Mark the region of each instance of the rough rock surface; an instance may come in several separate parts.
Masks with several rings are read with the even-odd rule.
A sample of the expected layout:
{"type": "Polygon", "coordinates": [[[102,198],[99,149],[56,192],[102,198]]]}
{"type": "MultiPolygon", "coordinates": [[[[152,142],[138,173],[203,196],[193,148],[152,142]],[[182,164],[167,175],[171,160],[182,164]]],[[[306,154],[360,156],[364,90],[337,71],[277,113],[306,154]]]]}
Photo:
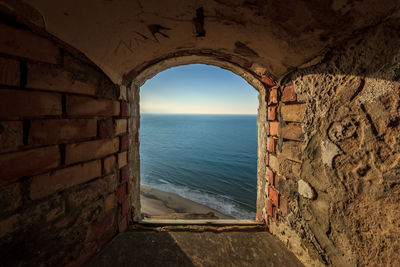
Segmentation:
{"type": "Polygon", "coordinates": [[[313,199],[315,196],[314,190],[312,188],[308,183],[301,179],[301,180],[298,181],[298,191],[300,195],[304,197],[309,199],[313,199]]]}
{"type": "MultiPolygon", "coordinates": [[[[75,259],[84,262],[118,231],[125,231],[130,213],[136,221],[140,215],[139,122],[139,85],[131,82],[151,67],[160,64],[158,71],[181,64],[201,63],[212,64],[234,70],[248,81],[249,75],[259,82],[258,141],[257,219],[261,221],[271,214],[270,230],[282,240],[307,265],[362,266],[400,266],[400,232],[400,74],[399,1],[383,0],[350,1],[336,0],[325,2],[315,0],[287,1],[222,0],[208,1],[153,0],[145,1],[53,1],[49,0],[13,1],[0,0],[2,18],[24,30],[15,32],[1,26],[4,37],[1,42],[2,67],[0,72],[4,88],[14,88],[0,91],[13,101],[14,96],[43,95],[44,86],[54,83],[52,75],[46,75],[38,80],[39,88],[30,88],[34,62],[57,65],[64,66],[66,71],[76,73],[72,77],[60,75],[59,82],[63,82],[65,77],[82,82],[91,80],[99,87],[94,91],[88,86],[86,93],[95,94],[85,99],[95,107],[113,100],[113,112],[106,121],[110,122],[118,114],[129,120],[129,134],[120,137],[120,152],[128,150],[129,170],[121,171],[115,167],[115,158],[104,158],[98,169],[104,166],[103,181],[113,178],[115,184],[108,182],[101,189],[113,187],[103,192],[94,182],[60,192],[43,200],[32,200],[29,193],[33,176],[48,169],[27,171],[16,184],[3,183],[0,190],[2,234],[1,252],[17,263],[24,257],[25,263],[60,264],[75,259]],[[274,190],[274,205],[266,199],[266,164],[278,174],[271,179],[278,190],[274,190]],[[306,182],[316,191],[313,199],[300,197],[297,190],[300,179],[306,182]],[[286,83],[294,86],[296,101],[289,99],[284,104],[277,102],[286,83]],[[83,53],[108,75],[88,73],[82,76],[77,74],[92,65],[83,53]],[[267,122],[267,97],[276,107],[278,120],[267,122]],[[284,137],[280,136],[283,128],[301,124],[303,132],[284,137]],[[266,155],[267,134],[277,141],[277,151],[266,155]],[[54,48],[50,41],[30,34],[17,37],[28,28],[50,40],[61,39],[54,48]],[[49,84],[39,84],[43,77],[51,78],[49,84]],[[74,61],[79,58],[85,58],[82,65],[74,61]],[[280,216],[272,216],[278,208],[280,216]],[[303,109],[306,117],[300,120],[303,109]],[[110,213],[103,218],[103,210],[110,213]],[[288,142],[280,139],[296,139],[288,142]]],[[[18,122],[9,114],[29,110],[36,111],[42,109],[37,97],[26,106],[6,108],[9,101],[3,99],[1,153],[30,149],[27,134],[36,127],[30,123],[33,114],[21,114],[18,122]]],[[[52,98],[59,108],[56,113],[45,115],[64,119],[68,109],[68,99],[79,99],[65,93],[52,98]]],[[[80,86],[62,83],[50,89],[59,94],[60,88],[82,93],[80,86]]],[[[65,168],[65,143],[61,141],[53,151],[61,152],[60,163],[65,168]]],[[[101,112],[93,117],[106,129],[113,125],[103,120],[101,112]]],[[[21,164],[5,164],[10,172],[19,171],[21,164]]],[[[85,156],[99,158],[89,149],[85,156]]],[[[43,130],[49,134],[54,130],[49,127],[43,130]]]]}
{"type": "Polygon", "coordinates": [[[303,129],[305,137],[305,145],[302,158],[301,177],[315,189],[318,195],[316,200],[301,199],[292,210],[295,219],[287,222],[302,233],[312,233],[327,263],[339,266],[366,266],[372,263],[376,266],[396,266],[400,264],[399,258],[393,256],[400,248],[400,103],[400,39],[398,35],[400,25],[397,20],[391,20],[364,33],[341,48],[330,53],[322,63],[294,73],[291,77],[294,81],[296,91],[307,103],[306,114],[303,121],[303,129]]]}

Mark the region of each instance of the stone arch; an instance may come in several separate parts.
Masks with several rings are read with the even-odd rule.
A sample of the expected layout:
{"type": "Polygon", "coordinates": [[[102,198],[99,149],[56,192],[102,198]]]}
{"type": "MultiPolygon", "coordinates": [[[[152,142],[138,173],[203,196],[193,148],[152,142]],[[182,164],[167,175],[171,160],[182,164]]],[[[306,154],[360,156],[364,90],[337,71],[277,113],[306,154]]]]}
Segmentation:
{"type": "Polygon", "coordinates": [[[138,137],[140,117],[139,104],[139,91],[144,82],[161,72],[167,69],[178,66],[193,64],[203,64],[216,66],[231,71],[247,81],[253,88],[259,92],[258,98],[259,104],[257,114],[258,137],[257,160],[257,202],[256,206],[257,212],[257,216],[256,220],[260,222],[264,221],[263,210],[265,210],[265,174],[265,170],[266,166],[265,161],[267,151],[264,149],[266,142],[266,133],[265,129],[266,115],[266,91],[268,86],[264,84],[259,76],[249,69],[241,66],[230,61],[213,56],[193,54],[194,55],[188,55],[166,58],[158,61],[143,68],[138,73],[130,83],[131,98],[130,102],[133,112],[130,119],[130,133],[136,133],[135,141],[131,143],[130,156],[132,171],[130,184],[133,194],[131,194],[131,203],[133,210],[133,216],[134,220],[139,220],[140,216],[140,161],[138,137]]]}
{"type": "Polygon", "coordinates": [[[151,78],[157,74],[169,68],[185,65],[194,64],[200,64],[213,65],[230,71],[236,74],[244,79],[258,91],[264,89],[263,83],[256,76],[252,71],[241,66],[237,64],[231,62],[225,59],[217,58],[216,56],[206,55],[193,54],[167,58],[160,60],[153,64],[150,64],[141,70],[141,71],[133,80],[133,85],[140,87],[147,80],[151,78]]]}
{"type": "MultiPolygon", "coordinates": [[[[268,85],[262,96],[265,100],[265,133],[267,139],[263,145],[271,154],[265,160],[271,168],[265,177],[272,189],[258,194],[268,195],[267,216],[270,231],[281,239],[308,266],[327,264],[337,266],[356,265],[399,265],[400,257],[393,257],[399,245],[399,172],[399,69],[399,3],[389,0],[356,2],[340,7],[340,0],[328,5],[315,1],[264,2],[260,1],[237,1],[233,7],[226,1],[204,1],[203,16],[195,14],[194,6],[185,1],[164,1],[160,4],[147,4],[144,11],[139,1],[130,1],[131,6],[120,5],[115,1],[67,1],[59,2],[44,0],[22,5],[19,0],[1,4],[2,22],[0,28],[5,38],[0,42],[1,68],[2,98],[3,139],[11,147],[2,148],[0,158],[3,169],[1,191],[8,209],[1,217],[0,246],[11,248],[8,260],[25,245],[24,262],[46,262],[42,255],[51,255],[52,263],[84,262],[119,231],[125,231],[130,215],[126,199],[130,187],[126,187],[127,176],[134,177],[134,170],[121,167],[129,145],[134,146],[137,139],[137,128],[132,122],[130,134],[119,135],[107,142],[111,155],[96,155],[95,150],[104,151],[97,127],[123,126],[121,121],[137,116],[138,107],[134,105],[128,113],[129,102],[135,102],[138,96],[132,81],[145,68],[167,58],[204,53],[242,67],[268,85]],[[95,169],[116,184],[104,197],[83,198],[89,205],[77,205],[78,209],[63,209],[67,195],[59,187],[51,197],[35,200],[26,196],[33,191],[31,182],[36,176],[73,167],[67,154],[87,144],[95,144],[76,153],[86,152],[95,162],[95,169]],[[316,108],[327,107],[327,103],[335,103],[334,108],[351,106],[351,111],[361,119],[363,132],[358,137],[367,135],[368,147],[360,149],[361,140],[346,138],[347,157],[356,156],[355,172],[347,173],[349,159],[336,157],[341,165],[330,171],[321,160],[320,151],[336,149],[324,139],[330,127],[326,114],[330,113],[332,121],[340,121],[345,127],[348,121],[337,117],[338,112],[315,112],[316,108]],[[30,144],[29,136],[35,128],[31,121],[54,119],[88,119],[88,111],[93,122],[90,137],[74,137],[49,145],[30,144]],[[284,74],[292,69],[294,75],[276,87],[258,72],[256,64],[270,64],[268,68],[275,77],[284,80],[284,74]],[[327,194],[333,191],[321,187],[321,177],[334,181],[332,188],[342,186],[343,174],[350,183],[331,198],[327,194]],[[21,174],[21,162],[30,162],[42,154],[41,163],[21,174]],[[309,184],[308,193],[313,186],[317,194],[298,195],[300,178],[309,184]],[[383,174],[378,175],[363,164],[365,152],[369,152],[369,159],[383,174]],[[295,113],[305,114],[308,124],[320,126],[315,132],[301,127],[302,117],[295,113]],[[200,27],[202,18],[206,32],[193,34],[193,26],[200,27]],[[32,85],[31,79],[36,77],[48,87],[32,85]],[[88,211],[104,204],[106,213],[88,211]],[[65,231],[57,227],[53,219],[64,221],[65,231]],[[90,85],[74,87],[69,78],[90,85]],[[60,233],[68,239],[65,247],[60,247],[60,233]],[[65,115],[75,105],[81,114],[65,115]],[[369,181],[375,181],[380,186],[368,187],[369,181]],[[25,232],[32,233],[32,239],[20,234],[25,232]],[[288,203],[280,200],[280,195],[287,196],[288,203]],[[76,53],[69,53],[64,49],[72,47],[76,53]],[[138,41],[130,39],[136,31],[138,41]],[[306,161],[298,155],[310,155],[306,161]],[[33,66],[39,74],[27,77],[34,72],[33,66]],[[82,60],[82,54],[86,54],[89,60],[82,60]],[[18,97],[20,107],[13,104],[18,97]],[[175,13],[165,17],[170,9],[175,13]],[[309,62],[303,71],[297,70],[309,62]],[[58,75],[48,75],[49,69],[58,75]],[[47,253],[32,253],[40,249],[47,253]],[[71,253],[70,248],[82,250],[71,253]],[[198,49],[189,53],[184,49],[198,49]],[[44,112],[37,117],[33,112],[44,112]],[[305,173],[305,167],[314,168],[305,173]],[[90,104],[94,108],[82,109],[90,104]],[[61,195],[61,205],[56,205],[61,195]],[[280,216],[285,210],[288,216],[280,216]],[[104,169],[111,166],[110,173],[104,169]]],[[[69,193],[85,190],[97,193],[96,189],[105,188],[101,178],[86,184],[68,186],[69,193]]],[[[56,133],[54,127],[35,127],[49,135],[56,133]]],[[[84,181],[82,172],[76,172],[77,181],[84,181]]],[[[131,150],[129,160],[134,162],[137,156],[131,150]]],[[[350,111],[342,109],[343,117],[350,111]]]]}

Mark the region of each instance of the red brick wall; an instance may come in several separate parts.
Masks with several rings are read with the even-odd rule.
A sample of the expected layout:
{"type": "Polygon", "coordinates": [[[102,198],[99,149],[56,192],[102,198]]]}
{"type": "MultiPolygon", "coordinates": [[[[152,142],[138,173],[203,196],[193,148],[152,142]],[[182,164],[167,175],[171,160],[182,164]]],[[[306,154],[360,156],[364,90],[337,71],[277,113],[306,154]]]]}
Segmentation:
{"type": "MultiPolygon", "coordinates": [[[[114,85],[96,66],[66,50],[63,46],[33,32],[0,23],[0,33],[8,37],[0,42],[0,208],[0,250],[6,252],[6,262],[65,264],[77,265],[85,262],[119,231],[124,231],[132,217],[132,208],[136,208],[134,216],[138,215],[138,202],[131,208],[130,191],[138,192],[138,180],[132,181],[129,176],[139,177],[138,170],[128,169],[128,156],[131,162],[137,163],[138,155],[137,125],[133,125],[130,115],[129,95],[136,92],[126,92],[127,88],[114,85]],[[18,255],[21,246],[27,253],[18,255]],[[131,138],[134,149],[129,151],[131,138]],[[129,129],[133,129],[132,139],[129,135],[129,129]]],[[[292,85],[279,86],[270,78],[264,75],[254,75],[265,85],[266,99],[261,99],[259,115],[264,113],[261,126],[267,121],[265,131],[266,135],[265,144],[258,144],[266,156],[261,175],[265,181],[259,184],[265,210],[263,217],[267,223],[287,215],[295,182],[300,170],[300,148],[303,136],[300,124],[306,106],[299,102],[292,85]]],[[[247,65],[242,67],[252,72],[247,65]]]]}
{"type": "Polygon", "coordinates": [[[300,124],[305,112],[305,104],[298,100],[292,84],[288,84],[284,86],[271,85],[267,91],[267,100],[268,105],[267,112],[267,145],[266,149],[268,153],[266,165],[266,185],[265,192],[266,196],[265,211],[265,219],[267,223],[275,221],[279,215],[284,221],[287,215],[290,202],[294,197],[296,179],[300,176],[301,156],[301,149],[303,137],[302,129],[300,124]]]}
{"type": "Polygon", "coordinates": [[[130,217],[130,210],[127,163],[129,139],[128,131],[129,111],[126,95],[99,70],[87,60],[81,60],[71,52],[60,47],[65,47],[31,31],[7,24],[0,24],[0,119],[0,248],[3,264],[8,265],[19,264],[60,266],[65,264],[78,265],[86,261],[119,231],[125,231],[130,217]]]}

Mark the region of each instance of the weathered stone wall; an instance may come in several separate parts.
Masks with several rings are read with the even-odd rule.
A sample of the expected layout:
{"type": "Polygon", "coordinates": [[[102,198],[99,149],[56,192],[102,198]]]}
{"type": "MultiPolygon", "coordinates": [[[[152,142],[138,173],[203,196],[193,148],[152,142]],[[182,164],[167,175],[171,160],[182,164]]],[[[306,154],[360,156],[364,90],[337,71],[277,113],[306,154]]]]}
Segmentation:
{"type": "MultiPolygon", "coordinates": [[[[280,238],[306,265],[363,266],[399,266],[400,233],[399,142],[400,131],[399,60],[400,55],[399,22],[389,20],[362,33],[353,31],[381,20],[381,15],[365,24],[358,24],[355,18],[364,18],[358,13],[352,13],[348,20],[326,16],[317,9],[312,9],[312,17],[330,18],[323,28],[334,29],[331,22],[338,21],[342,25],[334,35],[321,35],[311,25],[321,25],[320,19],[309,26],[309,33],[295,38],[270,38],[268,33],[279,31],[252,25],[238,37],[236,26],[227,32],[207,24],[207,37],[192,35],[192,14],[187,12],[186,25],[168,38],[161,31],[156,32],[161,41],[142,40],[136,50],[125,54],[118,47],[133,49],[126,32],[113,35],[118,45],[98,49],[107,34],[102,31],[96,32],[97,39],[87,38],[87,33],[99,28],[97,23],[113,17],[106,11],[100,20],[89,20],[85,12],[80,21],[63,10],[54,12],[46,8],[49,17],[45,20],[52,30],[89,55],[117,81],[122,81],[122,87],[116,86],[95,66],[50,36],[42,36],[20,26],[0,24],[0,162],[0,252],[5,265],[21,264],[80,265],[88,259],[119,231],[125,230],[130,219],[138,220],[140,215],[139,190],[139,86],[130,83],[148,67],[167,59],[196,56],[210,58],[196,63],[226,62],[244,70],[240,75],[248,73],[264,85],[259,90],[258,126],[259,130],[257,220],[266,220],[271,232],[280,238]],[[354,22],[345,35],[356,36],[342,47],[336,47],[319,64],[287,74],[275,83],[270,74],[280,75],[325,48],[325,44],[313,46],[313,52],[304,54],[312,36],[320,41],[329,40],[330,47],[335,47],[334,39],[341,36],[349,20],[354,22]],[[74,24],[69,24],[66,36],[58,25],[62,13],[66,22],[92,23],[90,27],[80,33],[74,24]],[[286,41],[293,48],[288,52],[286,41]],[[279,47],[279,53],[271,47],[279,47]],[[211,35],[214,28],[219,30],[211,35]]],[[[306,19],[299,17],[284,28],[293,29],[306,19]]],[[[366,14],[376,9],[374,5],[366,9],[358,8],[366,14]]],[[[133,27],[111,27],[107,30],[127,29],[131,32],[133,27]]],[[[128,17],[137,19],[128,8],[124,8],[128,17]]],[[[153,16],[159,20],[164,12],[163,8],[153,16]]],[[[377,8],[393,9],[377,1],[377,8]]],[[[152,22],[147,31],[161,26],[152,22]]],[[[278,23],[294,16],[271,20],[278,23]]],[[[54,11],[61,7],[58,3],[52,6],[54,11]]],[[[206,14],[209,19],[214,19],[211,13],[206,14]]],[[[174,16],[171,23],[179,22],[174,16]]],[[[44,32],[44,24],[38,27],[44,32]]],[[[307,14],[297,9],[298,14],[307,14]]]]}
{"type": "Polygon", "coordinates": [[[80,265],[86,261],[119,231],[124,231],[130,218],[129,187],[127,183],[129,174],[127,164],[129,144],[128,125],[129,109],[126,91],[113,84],[101,71],[87,60],[81,60],[66,50],[62,44],[51,41],[49,36],[43,37],[21,26],[0,23],[0,231],[0,254],[2,266],[27,265],[35,266],[42,265],[54,266],[71,265],[80,265]]]}
{"type": "Polygon", "coordinates": [[[399,21],[387,21],[381,25],[367,30],[348,42],[342,47],[331,51],[320,64],[287,75],[276,89],[270,90],[268,114],[270,136],[268,140],[269,166],[266,174],[269,184],[267,204],[267,218],[272,232],[283,240],[292,251],[307,265],[327,264],[337,266],[399,266],[400,258],[397,252],[400,248],[400,55],[399,21]]]}

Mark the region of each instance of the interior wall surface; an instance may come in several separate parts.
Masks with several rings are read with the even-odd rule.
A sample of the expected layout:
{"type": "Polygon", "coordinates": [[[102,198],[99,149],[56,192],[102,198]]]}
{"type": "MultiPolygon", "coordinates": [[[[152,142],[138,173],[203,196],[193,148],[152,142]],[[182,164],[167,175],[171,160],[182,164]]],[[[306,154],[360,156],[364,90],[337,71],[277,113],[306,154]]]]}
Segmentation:
{"type": "Polygon", "coordinates": [[[269,134],[274,140],[269,158],[267,173],[269,184],[267,204],[267,218],[271,231],[290,247],[308,265],[359,266],[396,266],[400,264],[400,258],[396,252],[400,247],[400,64],[400,39],[398,34],[400,24],[398,20],[389,20],[382,24],[369,29],[336,49],[329,52],[320,64],[293,72],[283,79],[277,93],[270,91],[270,100],[278,94],[277,119],[269,122],[269,134]]]}
{"type": "Polygon", "coordinates": [[[211,51],[243,58],[266,67],[269,75],[275,78],[281,77],[288,71],[312,60],[318,60],[322,52],[349,38],[362,29],[378,23],[395,13],[400,7],[400,2],[391,0],[375,0],[353,1],[333,0],[329,1],[305,0],[260,1],[256,0],[154,0],[138,1],[120,0],[107,1],[89,0],[84,1],[78,0],[59,1],[49,0],[0,0],[0,9],[15,15],[22,20],[31,22],[82,52],[104,71],[113,82],[121,84],[126,74],[145,65],[152,60],[186,52],[195,53],[211,51]]]}
{"type": "Polygon", "coordinates": [[[130,215],[129,188],[127,184],[129,173],[127,162],[129,145],[128,125],[129,109],[126,93],[93,64],[89,60],[85,60],[66,49],[65,45],[33,32],[22,25],[0,22],[0,246],[1,266],[41,266],[80,266],[102,248],[117,232],[126,230],[130,215]]]}
{"type": "MultiPolygon", "coordinates": [[[[259,145],[258,164],[258,186],[257,219],[266,222],[271,232],[282,240],[306,266],[364,266],[399,266],[400,258],[396,253],[399,249],[400,107],[399,20],[390,13],[396,11],[396,1],[364,1],[342,6],[333,1],[330,8],[320,7],[301,1],[284,13],[284,4],[275,5],[276,20],[272,15],[265,21],[258,5],[237,6],[218,1],[217,8],[204,7],[203,14],[194,12],[192,6],[183,9],[183,16],[163,17],[162,6],[150,15],[141,11],[151,10],[151,2],[135,16],[126,8],[127,17],[110,12],[123,21],[133,17],[130,25],[140,27],[140,31],[110,34],[122,27],[107,28],[108,35],[100,31],[96,23],[119,25],[102,17],[91,20],[76,10],[77,4],[72,2],[36,1],[39,11],[20,13],[25,20],[37,18],[35,25],[51,33],[87,55],[96,65],[62,44],[50,35],[35,34],[22,25],[0,24],[0,185],[0,250],[5,263],[81,264],[88,259],[119,231],[125,230],[131,218],[138,220],[141,211],[138,200],[139,180],[138,132],[139,128],[139,87],[132,82],[148,67],[168,59],[185,56],[206,56],[227,62],[246,70],[262,82],[265,89],[259,91],[260,107],[258,114],[259,145]],[[236,20],[242,12],[256,20],[246,25],[236,20]],[[142,39],[136,42],[119,38],[140,34],[142,39]],[[112,42],[104,42],[104,36],[114,36],[112,42]],[[306,20],[301,14],[310,14],[313,20],[306,20]],[[207,36],[197,36],[203,27],[207,36]],[[61,16],[71,17],[59,24],[61,16]],[[107,72],[107,77],[98,67],[107,72]]],[[[96,2],[96,7],[101,10],[100,2],[96,2]]]]}

